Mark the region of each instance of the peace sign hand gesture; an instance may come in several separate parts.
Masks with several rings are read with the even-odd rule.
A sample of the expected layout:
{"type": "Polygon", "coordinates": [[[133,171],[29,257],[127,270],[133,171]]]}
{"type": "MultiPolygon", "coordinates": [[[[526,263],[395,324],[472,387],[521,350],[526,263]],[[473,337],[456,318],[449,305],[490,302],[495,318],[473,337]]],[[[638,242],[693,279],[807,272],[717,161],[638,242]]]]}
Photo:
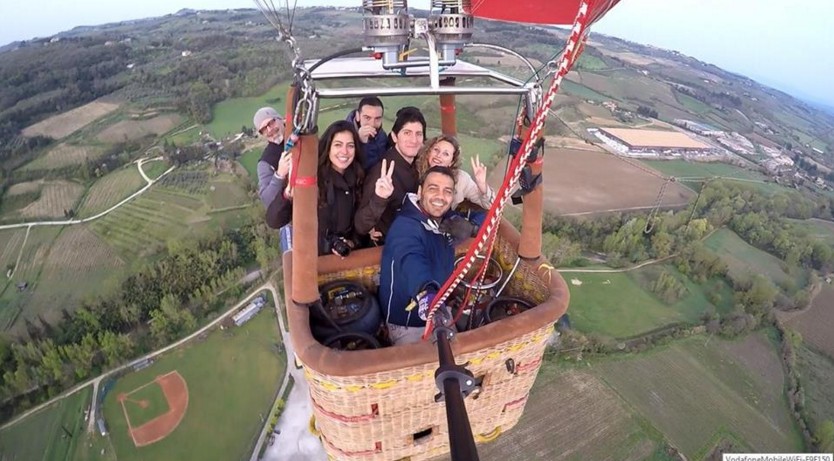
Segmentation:
{"type": "Polygon", "coordinates": [[[380,177],[375,184],[375,194],[382,199],[388,199],[392,194],[394,190],[393,180],[392,179],[395,165],[393,160],[389,163],[383,158],[381,166],[381,173],[380,177]]]}
{"type": "Polygon", "coordinates": [[[474,179],[479,190],[481,194],[486,194],[488,189],[487,188],[487,169],[485,165],[481,163],[478,155],[471,158],[471,164],[472,166],[474,179]]]}

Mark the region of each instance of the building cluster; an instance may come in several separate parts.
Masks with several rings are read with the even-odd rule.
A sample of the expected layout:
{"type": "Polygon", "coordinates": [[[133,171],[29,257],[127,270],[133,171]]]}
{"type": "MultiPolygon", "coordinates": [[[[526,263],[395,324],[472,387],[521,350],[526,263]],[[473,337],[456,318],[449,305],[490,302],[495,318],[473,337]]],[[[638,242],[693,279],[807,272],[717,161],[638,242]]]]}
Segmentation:
{"type": "Polygon", "coordinates": [[[600,127],[589,129],[590,133],[599,139],[610,149],[622,155],[647,158],[704,156],[717,153],[715,148],[682,132],[674,131],[600,127]]]}

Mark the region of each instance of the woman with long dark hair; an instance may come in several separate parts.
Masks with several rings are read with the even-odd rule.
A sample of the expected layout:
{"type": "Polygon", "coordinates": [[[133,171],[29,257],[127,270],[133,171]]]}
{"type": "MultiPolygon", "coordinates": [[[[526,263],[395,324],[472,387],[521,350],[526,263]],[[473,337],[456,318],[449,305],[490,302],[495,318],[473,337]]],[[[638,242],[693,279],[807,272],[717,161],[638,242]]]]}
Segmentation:
{"type": "MultiPolygon", "coordinates": [[[[332,123],[323,134],[319,142],[317,175],[318,183],[319,255],[332,254],[344,256],[360,244],[353,226],[354,215],[357,208],[364,178],[364,172],[362,168],[362,155],[360,139],[355,127],[351,122],[342,120],[332,123]]],[[[289,223],[292,217],[292,199],[282,192],[269,205],[266,215],[267,225],[277,229],[289,223]]]]}

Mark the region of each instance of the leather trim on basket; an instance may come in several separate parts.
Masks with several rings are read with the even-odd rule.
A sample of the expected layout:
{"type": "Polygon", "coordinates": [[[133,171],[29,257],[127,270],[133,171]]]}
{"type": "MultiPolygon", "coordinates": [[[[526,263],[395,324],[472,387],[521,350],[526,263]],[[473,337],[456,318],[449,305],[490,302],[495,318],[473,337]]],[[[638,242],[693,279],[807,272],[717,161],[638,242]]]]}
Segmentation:
{"type": "MultiPolygon", "coordinates": [[[[389,371],[437,362],[437,348],[429,342],[371,350],[353,351],[341,351],[324,347],[313,338],[310,329],[308,308],[286,299],[289,328],[295,352],[302,364],[318,373],[338,377],[356,376],[389,371]]],[[[549,324],[554,324],[567,310],[570,294],[566,283],[558,272],[551,270],[549,279],[549,297],[535,308],[477,329],[459,334],[452,343],[453,350],[456,356],[488,348],[532,332],[549,324]]],[[[322,274],[361,267],[379,265],[382,248],[372,248],[352,252],[346,259],[333,255],[318,257],[318,273],[322,274]]],[[[285,293],[291,293],[292,281],[292,251],[283,254],[285,293]]],[[[520,234],[505,221],[499,229],[499,235],[511,244],[513,248],[517,248],[520,234]]],[[[540,258],[530,264],[536,267],[548,261],[540,258]]]]}

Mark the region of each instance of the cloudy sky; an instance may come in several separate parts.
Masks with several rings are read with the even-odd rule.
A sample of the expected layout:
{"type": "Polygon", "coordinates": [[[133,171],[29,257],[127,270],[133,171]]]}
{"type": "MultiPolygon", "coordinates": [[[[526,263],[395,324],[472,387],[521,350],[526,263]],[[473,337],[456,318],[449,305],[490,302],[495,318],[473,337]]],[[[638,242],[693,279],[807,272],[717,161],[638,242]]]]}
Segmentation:
{"type": "MultiPolygon", "coordinates": [[[[679,51],[731,71],[737,72],[805,99],[834,106],[834,92],[829,88],[834,70],[834,54],[828,50],[834,43],[834,0],[810,0],[789,2],[782,0],[623,0],[592,30],[637,42],[679,51]]],[[[1,0],[0,5],[0,45],[14,41],[46,36],[81,25],[94,25],[123,20],[159,16],[184,8],[203,9],[254,8],[253,0],[153,0],[131,1],[79,0],[42,0],[33,4],[17,0],[1,0]]],[[[298,6],[329,5],[360,6],[362,0],[297,0],[298,6]]],[[[427,9],[430,0],[411,0],[409,6],[427,9]]]]}

